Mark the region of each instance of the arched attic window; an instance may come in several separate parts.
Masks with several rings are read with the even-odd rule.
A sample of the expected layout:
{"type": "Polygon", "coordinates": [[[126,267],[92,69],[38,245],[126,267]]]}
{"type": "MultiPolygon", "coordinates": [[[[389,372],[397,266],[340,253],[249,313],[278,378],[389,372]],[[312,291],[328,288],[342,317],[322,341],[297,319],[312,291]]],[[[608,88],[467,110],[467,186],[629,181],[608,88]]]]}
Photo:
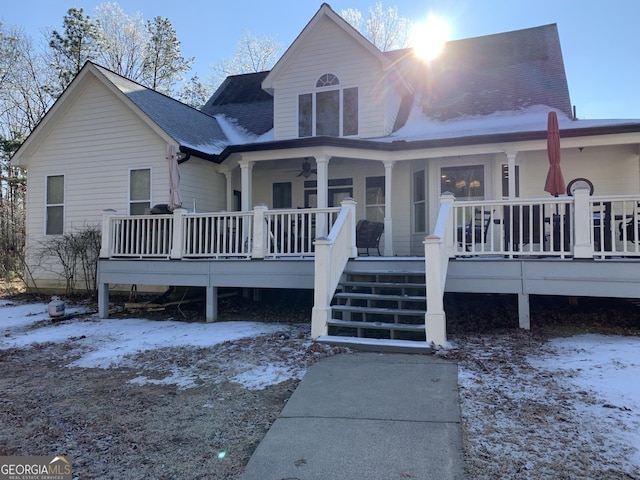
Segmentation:
{"type": "Polygon", "coordinates": [[[358,134],[358,87],[345,88],[341,86],[339,79],[335,74],[327,73],[319,77],[315,86],[315,91],[299,95],[299,137],[318,136],[322,135],[331,136],[350,136],[358,134]]]}
{"type": "Polygon", "coordinates": [[[339,81],[338,77],[333,74],[325,74],[320,77],[316,83],[316,88],[319,88],[339,85],[339,81]]]}

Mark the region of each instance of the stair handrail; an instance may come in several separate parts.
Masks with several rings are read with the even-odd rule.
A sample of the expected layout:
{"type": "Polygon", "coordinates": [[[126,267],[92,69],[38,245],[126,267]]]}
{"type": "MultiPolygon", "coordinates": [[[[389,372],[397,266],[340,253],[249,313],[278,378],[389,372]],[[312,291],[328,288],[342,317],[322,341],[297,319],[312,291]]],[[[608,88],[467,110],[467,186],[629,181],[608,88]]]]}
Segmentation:
{"type": "Polygon", "coordinates": [[[355,233],[355,212],[356,202],[351,198],[347,197],[341,203],[341,210],[327,237],[320,237],[315,240],[314,275],[314,304],[312,309],[311,336],[315,339],[328,334],[328,323],[331,313],[331,301],[349,259],[357,256],[355,233]]]}
{"type": "Polygon", "coordinates": [[[425,277],[427,304],[427,310],[425,314],[425,321],[426,341],[441,346],[446,343],[446,316],[444,310],[443,298],[448,268],[449,258],[453,250],[453,245],[450,237],[453,230],[453,204],[456,196],[446,191],[440,198],[440,208],[434,231],[426,237],[423,243],[425,250],[425,277]]]}

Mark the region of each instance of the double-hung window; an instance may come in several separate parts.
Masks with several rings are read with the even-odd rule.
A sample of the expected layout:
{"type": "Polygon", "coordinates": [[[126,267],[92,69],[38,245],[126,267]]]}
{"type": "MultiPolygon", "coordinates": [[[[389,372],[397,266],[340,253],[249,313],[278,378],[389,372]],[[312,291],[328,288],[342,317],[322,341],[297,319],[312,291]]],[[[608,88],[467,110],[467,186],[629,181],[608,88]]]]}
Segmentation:
{"type": "Polygon", "coordinates": [[[55,175],[46,177],[46,222],[45,231],[46,235],[55,235],[63,233],[64,225],[64,175],[55,175]]]}
{"type": "Polygon", "coordinates": [[[377,176],[375,177],[366,177],[366,193],[365,197],[366,203],[366,219],[377,222],[384,222],[385,212],[385,176],[377,176]]]}
{"type": "Polygon", "coordinates": [[[298,119],[299,137],[320,136],[352,136],[358,134],[358,87],[344,88],[340,83],[338,77],[333,74],[325,74],[320,77],[316,83],[315,92],[298,95],[298,119]]]}
{"type": "Polygon", "coordinates": [[[129,192],[129,211],[130,215],[142,215],[148,212],[151,207],[151,171],[148,167],[144,169],[134,169],[130,170],[129,192]]]}

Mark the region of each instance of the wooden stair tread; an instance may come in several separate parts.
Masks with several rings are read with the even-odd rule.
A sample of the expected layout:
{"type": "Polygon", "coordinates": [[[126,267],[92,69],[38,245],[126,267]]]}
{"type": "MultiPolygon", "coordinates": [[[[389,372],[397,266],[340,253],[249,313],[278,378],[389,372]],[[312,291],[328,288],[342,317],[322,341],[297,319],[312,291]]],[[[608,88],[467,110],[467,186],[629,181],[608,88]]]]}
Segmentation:
{"type": "Polygon", "coordinates": [[[331,308],[336,311],[356,313],[384,314],[389,315],[424,315],[427,311],[418,309],[413,310],[411,309],[402,309],[382,307],[351,306],[347,305],[332,305],[331,308]]]}
{"type": "Polygon", "coordinates": [[[361,292],[339,292],[334,295],[334,298],[349,299],[375,300],[392,301],[403,301],[426,302],[426,296],[398,295],[390,295],[361,292]]]}
{"type": "Polygon", "coordinates": [[[394,323],[380,322],[358,321],[353,321],[334,319],[333,318],[328,320],[327,324],[330,326],[352,328],[380,329],[389,330],[398,330],[416,332],[425,332],[425,327],[424,323],[420,324],[408,324],[394,323]]]}

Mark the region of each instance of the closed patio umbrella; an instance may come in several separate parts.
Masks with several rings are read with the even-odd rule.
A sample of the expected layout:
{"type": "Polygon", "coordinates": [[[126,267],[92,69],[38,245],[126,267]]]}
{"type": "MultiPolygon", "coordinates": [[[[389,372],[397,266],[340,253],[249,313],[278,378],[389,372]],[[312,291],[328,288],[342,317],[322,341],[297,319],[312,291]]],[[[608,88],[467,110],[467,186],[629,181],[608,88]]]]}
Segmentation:
{"type": "Polygon", "coordinates": [[[180,175],[178,166],[176,149],[175,145],[167,145],[167,157],[169,172],[169,192],[168,209],[171,211],[182,206],[182,200],[179,190],[180,184],[180,175]]]}
{"type": "Polygon", "coordinates": [[[556,197],[560,194],[564,194],[566,189],[565,183],[560,166],[561,157],[560,150],[560,139],[557,115],[553,110],[548,115],[547,142],[547,150],[549,162],[549,168],[544,188],[545,191],[556,197]]]}

